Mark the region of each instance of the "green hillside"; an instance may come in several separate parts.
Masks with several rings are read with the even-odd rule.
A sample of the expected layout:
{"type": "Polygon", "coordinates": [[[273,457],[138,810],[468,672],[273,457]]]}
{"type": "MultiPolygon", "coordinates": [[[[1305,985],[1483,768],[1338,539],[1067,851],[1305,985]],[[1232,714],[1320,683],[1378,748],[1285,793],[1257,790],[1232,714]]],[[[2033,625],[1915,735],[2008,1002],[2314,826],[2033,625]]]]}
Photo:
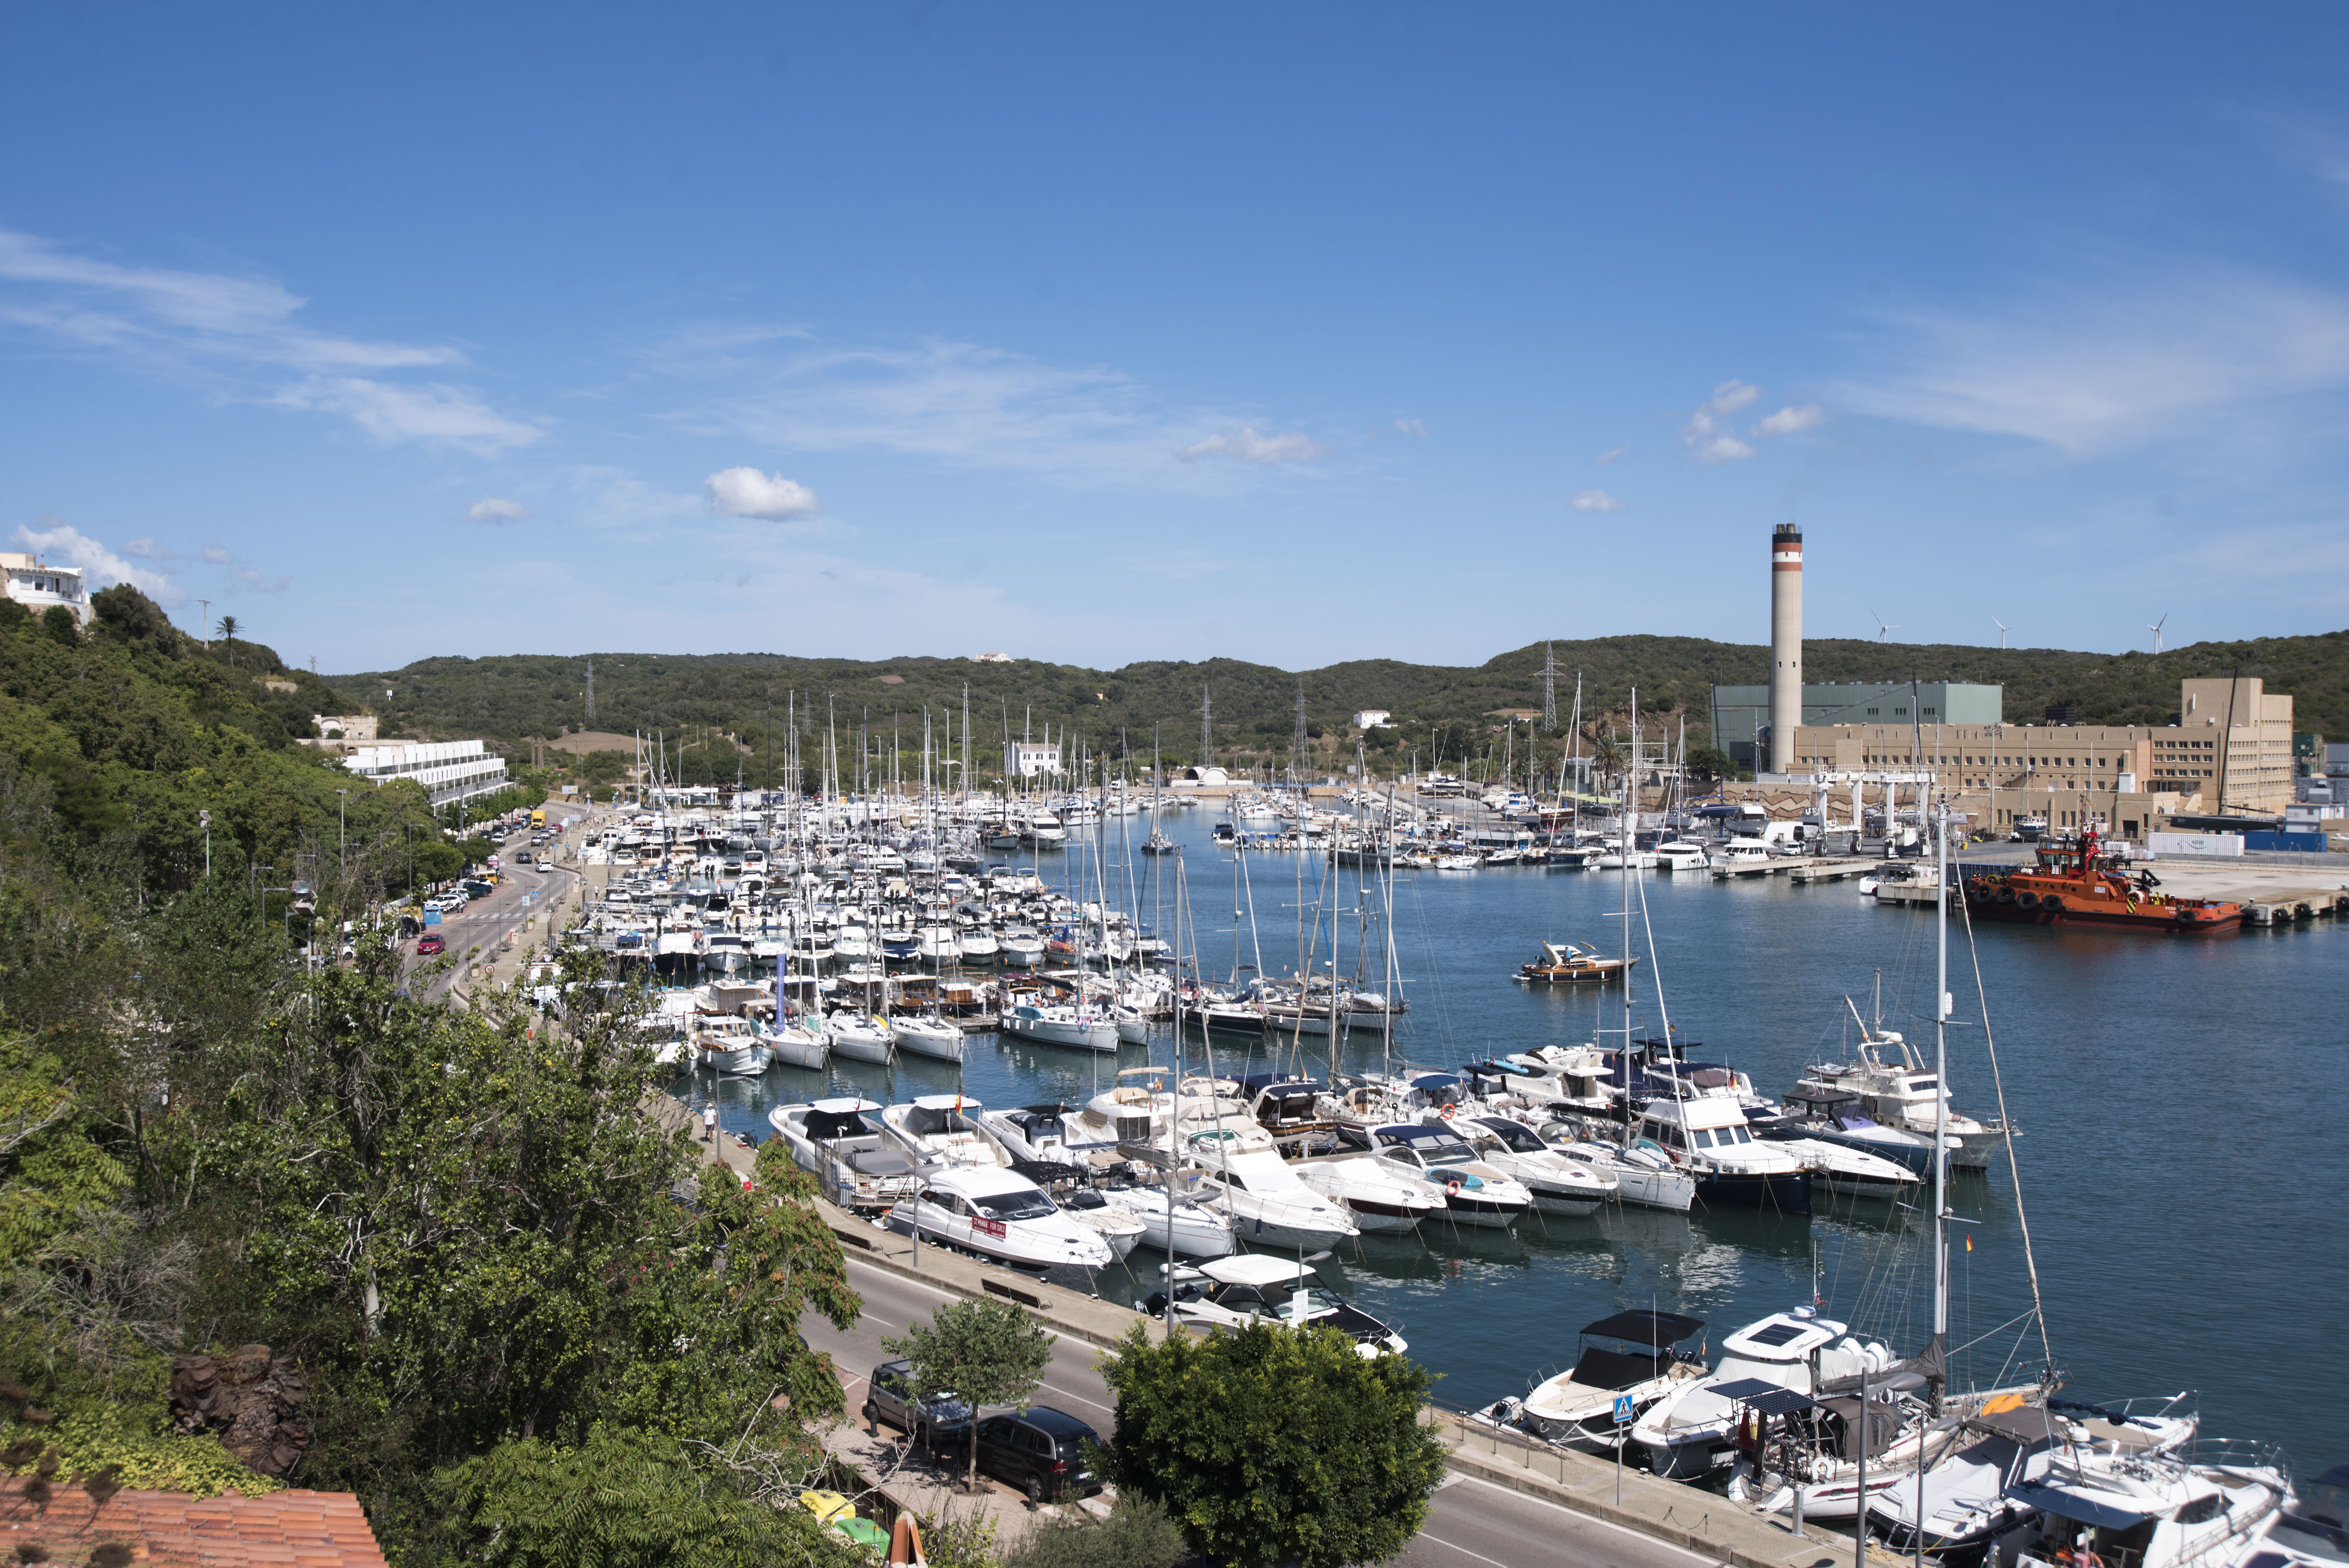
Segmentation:
{"type": "MultiPolygon", "coordinates": [[[[506,745],[578,729],[663,734],[670,744],[721,733],[734,738],[696,758],[710,775],[766,779],[789,711],[812,734],[832,718],[843,757],[854,757],[860,724],[884,733],[897,717],[905,748],[918,750],[922,709],[953,710],[959,727],[966,684],[983,777],[1006,735],[1049,725],[1114,754],[1123,743],[1145,760],[1156,729],[1170,764],[1197,759],[1202,688],[1212,691],[1217,761],[1279,761],[1288,757],[1300,679],[1319,766],[1351,758],[1350,716],[1364,707],[1392,709],[1399,726],[1377,733],[1374,766],[1443,756],[1448,766],[1493,746],[1495,710],[1540,707],[1544,645],[1531,644],[1470,668],[1365,659],[1299,673],[1237,660],[1137,663],[1110,672],[1023,659],[1007,665],[916,657],[863,661],[753,654],[692,655],[612,653],[594,655],[595,717],[586,722],[586,658],[542,655],[426,659],[395,671],[327,677],[346,703],[380,713],[387,735],[482,737],[506,745]]],[[[2036,722],[2049,704],[2075,703],[2081,722],[2162,723],[2175,711],[2179,679],[2241,671],[2298,698],[2299,728],[2349,734],[2349,634],[2198,644],[2152,656],[1825,639],[1805,645],[1811,680],[1952,679],[2003,685],[2008,720],[2036,722]]],[[[1692,745],[1706,739],[1708,686],[1765,681],[1767,648],[1682,637],[1633,636],[1555,642],[1562,721],[1579,671],[1592,730],[1619,727],[1635,685],[1643,718],[1686,719],[1692,745]]]]}

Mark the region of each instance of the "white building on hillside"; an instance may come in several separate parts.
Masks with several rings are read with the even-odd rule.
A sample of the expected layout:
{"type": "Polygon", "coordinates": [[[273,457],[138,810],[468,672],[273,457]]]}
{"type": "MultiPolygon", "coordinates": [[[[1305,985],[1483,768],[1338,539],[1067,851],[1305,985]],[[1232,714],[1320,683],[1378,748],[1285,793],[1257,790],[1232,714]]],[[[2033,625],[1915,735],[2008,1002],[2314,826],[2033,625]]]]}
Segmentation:
{"type": "Polygon", "coordinates": [[[344,765],[353,773],[379,786],[397,779],[411,779],[424,788],[435,806],[498,791],[509,785],[504,758],[488,751],[483,741],[475,739],[433,743],[396,743],[355,747],[344,758],[344,765]]]}
{"type": "Polygon", "coordinates": [[[1364,730],[1390,725],[1391,710],[1376,709],[1366,709],[1356,712],[1353,717],[1354,727],[1364,730]]]}
{"type": "Polygon", "coordinates": [[[5,571],[5,593],[37,617],[52,605],[62,604],[73,613],[78,624],[86,626],[91,616],[81,568],[49,565],[34,555],[18,552],[0,552],[0,571],[5,571]]]}
{"type": "Polygon", "coordinates": [[[1057,743],[1009,742],[1006,751],[1006,774],[1010,777],[1033,778],[1041,775],[1057,775],[1061,770],[1061,748],[1057,743]]]}

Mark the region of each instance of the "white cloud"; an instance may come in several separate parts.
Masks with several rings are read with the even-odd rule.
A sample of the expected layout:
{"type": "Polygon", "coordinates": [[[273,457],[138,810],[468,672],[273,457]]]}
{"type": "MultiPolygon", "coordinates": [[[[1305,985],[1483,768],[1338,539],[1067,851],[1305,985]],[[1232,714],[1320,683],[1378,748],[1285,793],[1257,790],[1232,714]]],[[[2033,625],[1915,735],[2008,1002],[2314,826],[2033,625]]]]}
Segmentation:
{"type": "Polygon", "coordinates": [[[36,521],[49,526],[38,530],[19,525],[13,541],[22,550],[83,569],[87,588],[93,592],[119,583],[129,583],[168,608],[186,603],[188,595],[163,574],[133,565],[119,554],[83,535],[51,514],[44,514],[36,521]]]}
{"type": "Polygon", "coordinates": [[[1927,426],[2023,438],[2081,459],[2210,429],[2236,418],[2261,439],[2273,438],[2296,399],[2349,390],[2349,295],[2233,270],[2210,270],[2049,293],[2001,312],[1979,315],[1924,314],[1889,319],[1888,369],[1841,388],[1837,400],[1861,412],[1927,426]]]}
{"type": "Polygon", "coordinates": [[[134,559],[169,562],[178,559],[177,552],[150,537],[143,537],[124,542],[118,548],[121,555],[134,559]]]}
{"type": "Polygon", "coordinates": [[[250,568],[241,568],[230,574],[231,581],[241,586],[261,593],[273,593],[284,591],[290,583],[290,575],[268,576],[250,568]]]}
{"type": "Polygon", "coordinates": [[[1427,433],[1423,420],[1417,418],[1398,418],[1393,422],[1393,428],[1401,434],[1415,438],[1424,438],[1427,433]]]}
{"type": "Polygon", "coordinates": [[[1298,433],[1272,436],[1261,435],[1249,426],[1235,433],[1219,433],[1183,448],[1177,455],[1185,463],[1207,458],[1232,457],[1261,467],[1282,462],[1307,461],[1324,455],[1328,449],[1298,433]]]}
{"type": "Polygon", "coordinates": [[[280,406],[337,412],[349,418],[369,435],[386,446],[412,440],[429,445],[455,447],[486,456],[537,442],[544,433],[537,428],[502,417],[463,388],[438,384],[405,384],[355,377],[311,377],[307,382],[280,389],[271,400],[280,406]]]}
{"type": "Polygon", "coordinates": [[[490,522],[504,522],[517,521],[533,516],[533,512],[521,502],[504,498],[486,497],[476,501],[468,510],[466,516],[472,521],[490,522]]]}
{"type": "Polygon", "coordinates": [[[1628,446],[1619,446],[1598,456],[1593,461],[1599,466],[1611,465],[1628,454],[1629,450],[1628,446]]]}
{"type": "Polygon", "coordinates": [[[1708,400],[1693,411],[1681,433],[1683,443],[1702,463],[1713,464],[1753,457],[1753,448],[1720,430],[1721,422],[1754,402],[1760,396],[1758,387],[1733,379],[1718,385],[1708,400]]]}
{"type": "Polygon", "coordinates": [[[1573,496],[1569,503],[1572,509],[1580,511],[1615,512],[1624,510],[1625,502],[1602,490],[1592,489],[1580,491],[1573,496]]]}
{"type": "Polygon", "coordinates": [[[1813,404],[1797,407],[1788,406],[1764,418],[1753,427],[1748,435],[1757,438],[1768,438],[1793,434],[1812,428],[1823,422],[1825,417],[1820,405],[1813,404]]]}
{"type": "Polygon", "coordinates": [[[224,547],[216,544],[204,546],[202,552],[203,560],[209,563],[218,565],[227,565],[232,560],[231,552],[224,547]]]}
{"type": "Polygon", "coordinates": [[[711,474],[705,481],[709,510],[719,514],[770,520],[785,520],[811,515],[819,510],[817,496],[810,488],[777,474],[767,474],[753,467],[736,467],[711,474]]]}

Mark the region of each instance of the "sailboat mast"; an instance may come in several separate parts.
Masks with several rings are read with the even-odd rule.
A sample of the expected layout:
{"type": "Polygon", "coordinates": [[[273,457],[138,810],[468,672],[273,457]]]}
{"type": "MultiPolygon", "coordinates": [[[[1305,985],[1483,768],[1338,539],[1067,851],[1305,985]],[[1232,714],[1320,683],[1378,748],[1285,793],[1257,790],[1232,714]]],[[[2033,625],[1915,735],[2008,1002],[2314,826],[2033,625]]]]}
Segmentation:
{"type": "Polygon", "coordinates": [[[1633,781],[1637,775],[1637,726],[1636,685],[1630,689],[1633,740],[1631,764],[1626,771],[1619,813],[1621,828],[1619,881],[1623,964],[1621,1063],[1624,1088],[1624,1148],[1631,1148],[1637,1125],[1630,1095],[1631,1020],[1632,1001],[1630,971],[1633,959],[1630,917],[1630,872],[1634,843],[1633,781]]]}
{"type": "Polygon", "coordinates": [[[1949,1276],[1947,1237],[1948,1212],[1946,1198],[1948,1095],[1946,1057],[1947,1028],[1951,1007],[1948,978],[1949,815],[1946,796],[1940,800],[1936,829],[1937,851],[1937,971],[1935,1006],[1935,1066],[1936,1104],[1934,1126],[1934,1287],[1932,1339],[1935,1377],[1931,1391],[1934,1413],[1939,1415],[1941,1393],[1946,1385],[1949,1276]]]}

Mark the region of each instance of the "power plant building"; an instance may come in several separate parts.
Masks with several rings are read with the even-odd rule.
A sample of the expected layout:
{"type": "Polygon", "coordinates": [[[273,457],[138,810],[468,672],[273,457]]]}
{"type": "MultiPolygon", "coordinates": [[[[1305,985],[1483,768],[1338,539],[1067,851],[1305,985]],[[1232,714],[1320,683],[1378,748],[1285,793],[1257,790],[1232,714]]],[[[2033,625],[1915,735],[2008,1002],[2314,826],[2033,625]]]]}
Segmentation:
{"type": "Polygon", "coordinates": [[[1775,768],[1757,767],[1760,741],[1772,731],[1770,686],[1715,686],[1711,688],[1713,743],[1744,769],[1783,774],[1804,769],[1795,729],[1804,727],[1848,726],[1891,727],[1953,725],[1996,725],[2002,722],[2002,686],[1945,682],[1899,682],[1806,683],[1799,687],[1801,714],[1795,726],[1785,728],[1784,748],[1773,748],[1775,768]]]}

